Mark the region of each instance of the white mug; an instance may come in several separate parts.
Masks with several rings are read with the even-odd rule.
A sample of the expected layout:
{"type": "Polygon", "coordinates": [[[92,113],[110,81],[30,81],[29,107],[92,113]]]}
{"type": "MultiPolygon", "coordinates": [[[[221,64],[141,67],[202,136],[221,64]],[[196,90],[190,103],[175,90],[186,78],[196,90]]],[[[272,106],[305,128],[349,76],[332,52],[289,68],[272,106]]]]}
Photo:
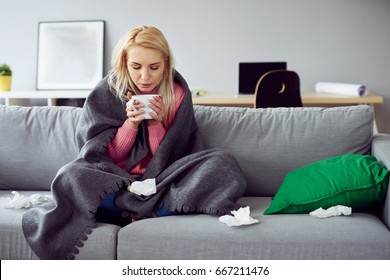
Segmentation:
{"type": "Polygon", "coordinates": [[[152,116],[151,118],[150,113],[156,113],[149,107],[150,103],[150,100],[154,99],[155,96],[159,96],[158,95],[150,94],[145,94],[141,95],[133,95],[131,99],[126,103],[127,107],[131,108],[135,110],[137,110],[136,109],[133,104],[136,99],[139,103],[144,105],[145,106],[139,109],[144,111],[144,113],[140,115],[137,115],[137,118],[141,117],[145,117],[145,119],[152,119],[152,116]]]}

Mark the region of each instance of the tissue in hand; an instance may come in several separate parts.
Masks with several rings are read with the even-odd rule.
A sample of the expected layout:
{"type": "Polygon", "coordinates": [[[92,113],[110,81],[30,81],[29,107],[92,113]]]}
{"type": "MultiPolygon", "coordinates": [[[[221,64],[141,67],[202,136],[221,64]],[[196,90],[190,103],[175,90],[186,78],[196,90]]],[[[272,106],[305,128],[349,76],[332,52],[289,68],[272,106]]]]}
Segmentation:
{"type": "Polygon", "coordinates": [[[229,215],[226,215],[219,217],[219,220],[224,223],[231,227],[233,226],[237,226],[248,225],[259,222],[258,220],[251,217],[250,216],[250,207],[248,206],[246,207],[242,207],[236,211],[232,211],[230,212],[234,215],[233,216],[229,215]]]}
{"type": "Polygon", "coordinates": [[[136,181],[129,185],[127,189],[131,192],[136,194],[139,195],[149,196],[156,193],[156,183],[155,178],[151,178],[153,179],[147,179],[143,181],[136,181]]]}

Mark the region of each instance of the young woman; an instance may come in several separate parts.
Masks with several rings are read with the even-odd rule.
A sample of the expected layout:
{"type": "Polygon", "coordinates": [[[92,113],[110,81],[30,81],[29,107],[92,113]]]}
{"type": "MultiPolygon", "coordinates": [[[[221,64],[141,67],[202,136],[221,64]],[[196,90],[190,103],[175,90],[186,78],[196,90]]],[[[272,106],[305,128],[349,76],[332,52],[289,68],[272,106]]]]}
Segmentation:
{"type": "Polygon", "coordinates": [[[246,184],[239,165],[232,155],[225,151],[202,147],[194,114],[191,93],[185,80],[173,67],[173,58],[168,44],[162,33],[154,27],[141,26],[132,30],[122,38],[115,48],[112,61],[112,69],[107,77],[101,80],[86,100],[77,133],[80,152],[77,159],[61,168],[52,183],[53,203],[49,203],[40,209],[32,209],[23,216],[23,228],[26,240],[38,257],[48,259],[73,258],[81,241],[86,239],[97,221],[112,223],[122,226],[139,219],[169,215],[173,213],[200,213],[221,215],[239,208],[236,202],[244,192],[246,184]],[[141,117],[145,104],[135,102],[134,108],[126,105],[134,95],[155,94],[150,106],[154,113],[150,113],[151,120],[141,117]],[[146,195],[131,191],[132,185],[150,181],[154,181],[155,193],[146,195]]]}
{"type": "MultiPolygon", "coordinates": [[[[156,151],[173,121],[185,94],[183,87],[173,80],[173,56],[170,48],[164,36],[157,28],[144,26],[140,26],[127,33],[118,43],[114,50],[112,61],[113,68],[110,72],[108,80],[111,87],[115,89],[118,98],[124,101],[131,99],[133,95],[142,94],[158,94],[151,102],[150,108],[156,113],[151,113],[152,120],[146,120],[149,150],[147,155],[132,167],[128,172],[136,179],[141,178],[156,151]]],[[[117,132],[115,136],[108,146],[108,153],[111,157],[120,167],[124,169],[129,154],[135,143],[138,131],[138,127],[145,117],[141,117],[145,104],[136,103],[133,109],[126,105],[126,112],[127,118],[117,132]]],[[[129,220],[124,217],[117,218],[109,214],[121,211],[115,207],[115,191],[101,202],[97,215],[100,221],[113,222],[121,225],[129,220]]],[[[168,209],[160,208],[150,216],[159,216],[173,214],[168,209]]]]}
{"type": "MultiPolygon", "coordinates": [[[[173,81],[173,57],[169,46],[162,33],[157,28],[141,26],[132,30],[119,42],[114,51],[112,63],[113,67],[109,75],[109,82],[111,87],[115,89],[119,98],[125,101],[133,95],[141,94],[158,94],[151,103],[150,107],[155,113],[151,114],[152,120],[147,120],[148,140],[150,151],[147,156],[130,169],[130,174],[139,179],[143,174],[153,155],[157,150],[167,131],[175,118],[176,113],[181,104],[185,94],[183,87],[178,83],[173,81]]],[[[134,144],[138,131],[138,127],[145,118],[138,116],[143,113],[142,108],[146,105],[142,104],[136,104],[136,110],[126,107],[127,119],[119,129],[114,138],[108,147],[108,154],[123,168],[128,155],[134,144]]]]}

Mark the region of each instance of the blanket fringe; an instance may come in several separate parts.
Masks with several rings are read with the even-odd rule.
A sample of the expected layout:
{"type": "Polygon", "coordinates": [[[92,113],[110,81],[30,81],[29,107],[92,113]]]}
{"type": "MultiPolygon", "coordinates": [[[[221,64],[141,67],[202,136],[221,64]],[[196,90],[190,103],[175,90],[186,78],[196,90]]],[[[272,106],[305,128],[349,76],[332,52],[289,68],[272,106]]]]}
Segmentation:
{"type": "Polygon", "coordinates": [[[75,256],[80,253],[80,248],[84,247],[85,243],[90,235],[97,226],[95,215],[102,199],[103,199],[108,195],[116,191],[118,191],[125,182],[123,179],[119,179],[105,189],[103,193],[98,194],[95,201],[93,202],[94,206],[91,206],[88,210],[88,221],[83,230],[80,232],[78,237],[75,242],[74,247],[69,250],[71,251],[67,253],[64,259],[67,260],[73,260],[77,257],[75,256]]]}

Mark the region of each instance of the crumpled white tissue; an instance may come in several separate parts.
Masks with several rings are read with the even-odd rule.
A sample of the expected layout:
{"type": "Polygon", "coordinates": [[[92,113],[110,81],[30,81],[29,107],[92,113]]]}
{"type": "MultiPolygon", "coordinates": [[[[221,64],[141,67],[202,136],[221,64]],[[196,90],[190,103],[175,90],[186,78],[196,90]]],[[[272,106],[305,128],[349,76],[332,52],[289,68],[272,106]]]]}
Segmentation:
{"type": "Polygon", "coordinates": [[[327,209],[319,208],[309,213],[312,216],[318,218],[326,218],[335,216],[346,215],[350,215],[352,214],[352,210],[351,207],[349,207],[341,205],[336,205],[338,206],[334,206],[327,209]]]}
{"type": "Polygon", "coordinates": [[[129,191],[138,195],[149,196],[156,193],[156,191],[157,191],[155,178],[151,178],[153,179],[147,179],[143,181],[136,181],[127,187],[128,191],[129,191]]]}
{"type": "Polygon", "coordinates": [[[227,225],[231,227],[233,226],[237,226],[248,225],[259,222],[258,220],[251,217],[250,216],[250,207],[248,206],[246,207],[242,207],[236,211],[231,211],[231,212],[233,216],[230,215],[226,215],[219,217],[219,220],[227,225]]]}
{"type": "Polygon", "coordinates": [[[11,198],[9,197],[0,199],[0,205],[5,208],[13,208],[17,209],[26,208],[30,208],[53,200],[51,196],[52,195],[31,194],[33,195],[28,196],[22,195],[16,191],[12,191],[11,193],[15,196],[11,198]]]}

